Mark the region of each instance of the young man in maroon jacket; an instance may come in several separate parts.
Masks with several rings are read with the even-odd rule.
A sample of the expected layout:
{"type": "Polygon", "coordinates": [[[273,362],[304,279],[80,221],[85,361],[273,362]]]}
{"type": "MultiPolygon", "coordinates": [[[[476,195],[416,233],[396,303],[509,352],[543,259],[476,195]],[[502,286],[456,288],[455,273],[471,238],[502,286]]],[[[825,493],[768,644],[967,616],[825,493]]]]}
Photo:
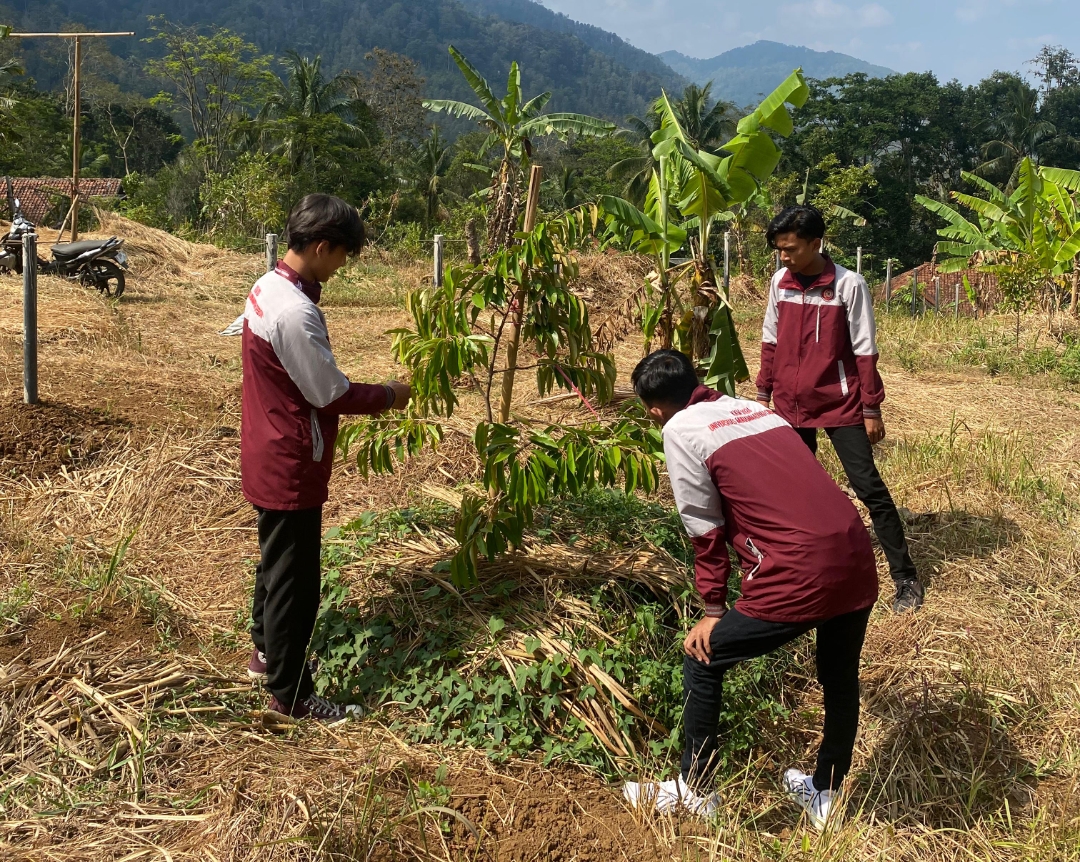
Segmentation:
{"type": "Polygon", "coordinates": [[[632,384],[651,417],[662,425],[667,468],[675,501],[695,551],[695,582],[706,612],[684,641],[685,743],[680,778],[658,784],[627,783],[623,794],[633,805],[651,805],[662,811],[682,806],[700,814],[711,814],[720,802],[710,788],[716,760],[724,672],[739,662],[765,655],[811,630],[817,630],[817,675],[824,691],[824,735],[813,774],[790,768],[783,776],[783,786],[816,827],[822,829],[833,807],[834,797],[850,767],[859,718],[859,660],[870,613],[878,594],[876,567],[870,538],[855,508],[788,424],[773,412],[753,402],[731,398],[699,385],[692,362],[680,352],[663,350],[644,358],[633,373],[632,384]],[[731,568],[728,546],[735,550],[743,573],[741,595],[732,609],[727,607],[727,583],[731,568]]]}
{"type": "Polygon", "coordinates": [[[243,493],[258,511],[258,531],[261,559],[256,569],[252,633],[254,647],[248,671],[250,677],[264,681],[271,694],[270,710],[298,718],[337,721],[356,711],[316,696],[307,658],[320,600],[320,561],[323,505],[327,499],[340,415],[378,413],[407,406],[411,387],[395,381],[384,385],[354,384],[339,370],[331,351],[325,318],[318,306],[322,286],[364,243],[364,228],[356,208],[330,195],[312,194],[304,198],[291,212],[287,226],[288,251],[275,269],[258,280],[247,298],[243,328],[243,361],[241,459],[243,493]]]}
{"type": "Polygon", "coordinates": [[[898,511],[875,463],[872,447],[886,436],[880,407],[886,395],[877,367],[878,356],[872,298],[863,277],[838,265],[821,252],[826,225],[819,210],[806,205],[787,208],[774,219],[766,232],[769,245],[778,251],[785,267],[773,276],[763,331],[761,366],[757,381],[758,401],[768,408],[771,401],[776,412],[793,426],[815,454],[819,429],[824,429],[834,447],[856,496],[867,506],[876,535],[888,561],[896,589],[893,605],[896,614],[920,608],[925,594],[911,558],[898,511]]]}

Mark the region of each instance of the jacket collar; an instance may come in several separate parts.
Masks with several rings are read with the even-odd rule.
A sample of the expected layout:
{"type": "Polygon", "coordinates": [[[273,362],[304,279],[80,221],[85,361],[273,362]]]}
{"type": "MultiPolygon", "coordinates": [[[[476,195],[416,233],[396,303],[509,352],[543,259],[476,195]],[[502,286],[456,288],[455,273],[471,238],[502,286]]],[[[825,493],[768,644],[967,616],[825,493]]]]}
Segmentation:
{"type": "Polygon", "coordinates": [[[836,279],[836,265],[826,253],[824,255],[826,262],[825,268],[812,284],[804,288],[802,284],[789,269],[785,270],[779,285],[781,288],[805,291],[827,286],[834,283],[836,279]]]}
{"type": "Polygon", "coordinates": [[[693,392],[687,405],[688,407],[699,403],[716,401],[723,397],[721,393],[705,386],[699,385],[693,392]]]}
{"type": "Polygon", "coordinates": [[[290,281],[310,299],[313,303],[318,304],[321,298],[322,284],[316,281],[311,281],[303,278],[291,267],[281,260],[276,263],[275,272],[290,281]]]}

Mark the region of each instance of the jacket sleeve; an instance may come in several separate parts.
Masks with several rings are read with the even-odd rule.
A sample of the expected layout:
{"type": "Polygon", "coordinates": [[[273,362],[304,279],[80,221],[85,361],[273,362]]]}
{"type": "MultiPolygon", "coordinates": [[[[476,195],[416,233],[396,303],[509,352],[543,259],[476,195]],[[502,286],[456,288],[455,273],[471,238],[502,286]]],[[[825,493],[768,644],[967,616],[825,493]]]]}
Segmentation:
{"type": "Polygon", "coordinates": [[[386,387],[351,383],[337,365],[331,350],[325,322],[320,312],[313,306],[292,314],[284,315],[270,333],[270,342],[280,362],[307,401],[313,406],[330,414],[357,413],[377,413],[386,410],[389,396],[386,387]]]}
{"type": "Polygon", "coordinates": [[[772,398],[774,376],[773,369],[777,338],[778,318],[778,310],[777,291],[778,279],[774,276],[770,286],[768,303],[763,328],[760,368],[756,383],[758,400],[768,402],[772,398]]]}
{"type": "Polygon", "coordinates": [[[876,343],[876,326],[872,299],[864,277],[853,274],[854,290],[844,293],[850,340],[854,351],[859,379],[863,413],[868,419],[881,417],[881,405],[885,399],[884,385],[877,368],[878,360],[878,351],[876,343]]]}
{"type": "Polygon", "coordinates": [[[731,567],[726,538],[726,526],[722,512],[720,495],[703,460],[694,454],[677,432],[665,433],[664,442],[668,473],[677,507],[695,551],[695,585],[704,602],[706,617],[720,617],[726,612],[727,582],[731,567]]]}
{"type": "Polygon", "coordinates": [[[370,415],[377,415],[391,408],[395,399],[394,392],[388,386],[381,384],[374,384],[350,383],[348,391],[339,398],[322,408],[319,412],[329,415],[361,414],[370,415]]]}

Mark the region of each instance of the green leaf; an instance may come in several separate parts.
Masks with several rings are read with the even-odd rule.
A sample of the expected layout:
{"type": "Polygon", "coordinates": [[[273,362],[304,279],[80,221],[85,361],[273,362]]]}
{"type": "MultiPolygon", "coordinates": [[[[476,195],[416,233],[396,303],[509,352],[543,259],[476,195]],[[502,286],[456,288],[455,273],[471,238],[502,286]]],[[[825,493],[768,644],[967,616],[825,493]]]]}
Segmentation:
{"type": "Polygon", "coordinates": [[[488,628],[492,635],[496,635],[506,627],[505,621],[493,615],[488,622],[488,628]]]}

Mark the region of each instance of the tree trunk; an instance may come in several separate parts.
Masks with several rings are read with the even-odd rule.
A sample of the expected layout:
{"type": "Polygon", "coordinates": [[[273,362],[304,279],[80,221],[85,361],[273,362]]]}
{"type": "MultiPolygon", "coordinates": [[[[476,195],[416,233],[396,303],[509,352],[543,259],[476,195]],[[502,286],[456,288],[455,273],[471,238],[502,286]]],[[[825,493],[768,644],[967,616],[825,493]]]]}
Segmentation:
{"type": "Polygon", "coordinates": [[[468,258],[471,265],[478,265],[481,263],[481,256],[477,222],[475,218],[470,218],[465,225],[465,230],[468,258]]]}
{"type": "Polygon", "coordinates": [[[1077,313],[1078,303],[1078,293],[1080,293],[1080,254],[1074,258],[1073,265],[1073,275],[1070,306],[1070,313],[1075,317],[1077,313]]]}
{"type": "Polygon", "coordinates": [[[517,167],[506,157],[502,163],[493,190],[494,203],[489,212],[488,237],[488,252],[493,253],[508,247],[512,242],[517,226],[517,220],[520,210],[519,174],[517,167]]]}
{"type": "MultiPolygon", "coordinates": [[[[507,346],[507,358],[503,381],[500,406],[500,422],[505,424],[509,419],[511,410],[513,390],[517,366],[521,327],[524,310],[528,298],[522,294],[517,299],[516,304],[509,309],[511,320],[506,332],[507,346]]],[[[525,232],[531,232],[535,226],[543,170],[541,165],[533,165],[531,171],[524,228],[525,232]]]]}

